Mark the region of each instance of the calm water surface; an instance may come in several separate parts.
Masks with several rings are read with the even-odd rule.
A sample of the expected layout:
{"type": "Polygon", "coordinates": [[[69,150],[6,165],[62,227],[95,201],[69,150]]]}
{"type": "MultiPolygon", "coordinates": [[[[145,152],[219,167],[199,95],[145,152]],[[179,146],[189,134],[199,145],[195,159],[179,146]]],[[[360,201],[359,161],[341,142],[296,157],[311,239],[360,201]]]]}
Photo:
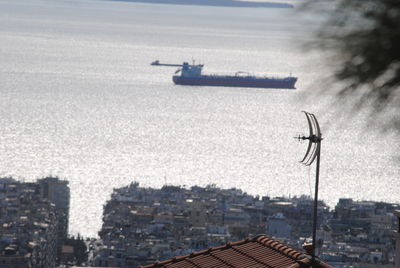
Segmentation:
{"type": "Polygon", "coordinates": [[[326,86],[318,79],[329,73],[323,52],[307,53],[301,43],[311,40],[310,33],[314,25],[300,17],[295,11],[286,9],[249,9],[160,5],[88,0],[0,0],[0,164],[0,176],[12,176],[30,181],[45,175],[55,175],[69,180],[72,193],[70,232],[95,236],[101,225],[102,208],[113,188],[123,186],[134,180],[147,187],[161,187],[164,183],[190,186],[214,183],[221,187],[237,187],[252,194],[276,196],[309,194],[314,171],[298,164],[307,147],[291,138],[308,130],[302,110],[314,112],[320,120],[324,136],[322,156],[320,197],[332,205],[341,197],[400,202],[399,188],[398,138],[392,133],[380,134],[378,125],[365,128],[367,113],[352,117],[329,105],[333,97],[324,93],[317,99],[306,99],[313,92],[326,86]],[[150,66],[152,60],[177,63],[193,59],[206,64],[205,73],[231,73],[241,70],[258,74],[287,75],[291,72],[299,78],[296,91],[262,89],[190,87],[172,85],[171,77],[175,69],[150,66]]]}

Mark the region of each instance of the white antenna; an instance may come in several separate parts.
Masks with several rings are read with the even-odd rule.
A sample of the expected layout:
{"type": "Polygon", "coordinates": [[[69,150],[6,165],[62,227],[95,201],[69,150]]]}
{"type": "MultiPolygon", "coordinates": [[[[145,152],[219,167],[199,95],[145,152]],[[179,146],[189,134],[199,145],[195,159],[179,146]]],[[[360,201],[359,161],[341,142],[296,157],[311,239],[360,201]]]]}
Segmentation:
{"type": "Polygon", "coordinates": [[[319,177],[320,161],[321,141],[323,140],[318,121],[317,120],[314,114],[303,111],[306,116],[309,128],[309,137],[299,135],[298,139],[301,140],[309,140],[309,141],[306,153],[304,157],[300,162],[307,166],[311,166],[315,159],[317,160],[316,165],[316,177],[314,199],[313,227],[312,258],[312,262],[313,268],[315,263],[316,236],[317,220],[318,196],[319,177]]]}

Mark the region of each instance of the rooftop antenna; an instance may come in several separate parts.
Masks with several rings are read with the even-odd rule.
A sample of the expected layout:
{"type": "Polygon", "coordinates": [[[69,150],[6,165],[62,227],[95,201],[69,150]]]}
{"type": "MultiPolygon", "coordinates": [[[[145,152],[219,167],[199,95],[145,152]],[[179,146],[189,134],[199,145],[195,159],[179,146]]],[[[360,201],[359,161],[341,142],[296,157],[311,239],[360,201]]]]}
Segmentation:
{"type": "Polygon", "coordinates": [[[315,189],[314,200],[313,221],[312,254],[312,266],[315,262],[316,237],[317,219],[318,197],[319,175],[320,165],[320,161],[321,141],[323,140],[319,124],[314,114],[309,113],[305,111],[302,111],[306,116],[309,128],[309,136],[300,136],[296,137],[299,141],[304,140],[309,140],[307,150],[304,157],[300,162],[306,166],[311,166],[316,159],[316,176],[315,189]]]}

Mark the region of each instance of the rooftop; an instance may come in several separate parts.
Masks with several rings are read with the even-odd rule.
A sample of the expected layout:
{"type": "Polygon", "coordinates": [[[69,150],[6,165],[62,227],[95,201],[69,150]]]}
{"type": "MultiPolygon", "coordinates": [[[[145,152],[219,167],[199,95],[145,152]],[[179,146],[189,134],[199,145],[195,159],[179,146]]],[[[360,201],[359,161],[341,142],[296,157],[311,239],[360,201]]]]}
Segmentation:
{"type": "MultiPolygon", "coordinates": [[[[173,258],[145,266],[141,266],[141,268],[159,268],[163,267],[168,268],[240,268],[244,267],[261,268],[302,268],[311,267],[311,257],[304,253],[289,247],[275,240],[264,235],[260,235],[253,238],[249,238],[236,242],[231,242],[225,245],[217,247],[213,247],[202,251],[192,253],[188,255],[173,258]]],[[[324,268],[332,268],[332,267],[318,260],[315,267],[324,268]]]]}

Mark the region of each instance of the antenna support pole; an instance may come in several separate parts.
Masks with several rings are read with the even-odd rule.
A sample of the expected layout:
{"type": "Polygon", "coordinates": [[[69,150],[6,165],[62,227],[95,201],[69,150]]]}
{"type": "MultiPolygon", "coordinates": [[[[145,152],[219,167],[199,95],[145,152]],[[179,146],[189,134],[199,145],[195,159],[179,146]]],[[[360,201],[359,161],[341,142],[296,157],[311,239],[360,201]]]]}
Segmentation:
{"type": "Polygon", "coordinates": [[[316,163],[316,176],[315,189],[314,202],[313,221],[313,235],[312,239],[313,243],[312,252],[312,264],[313,266],[315,262],[316,240],[317,218],[318,208],[318,197],[319,181],[320,161],[320,157],[321,143],[320,141],[316,154],[317,152],[316,163]]]}

